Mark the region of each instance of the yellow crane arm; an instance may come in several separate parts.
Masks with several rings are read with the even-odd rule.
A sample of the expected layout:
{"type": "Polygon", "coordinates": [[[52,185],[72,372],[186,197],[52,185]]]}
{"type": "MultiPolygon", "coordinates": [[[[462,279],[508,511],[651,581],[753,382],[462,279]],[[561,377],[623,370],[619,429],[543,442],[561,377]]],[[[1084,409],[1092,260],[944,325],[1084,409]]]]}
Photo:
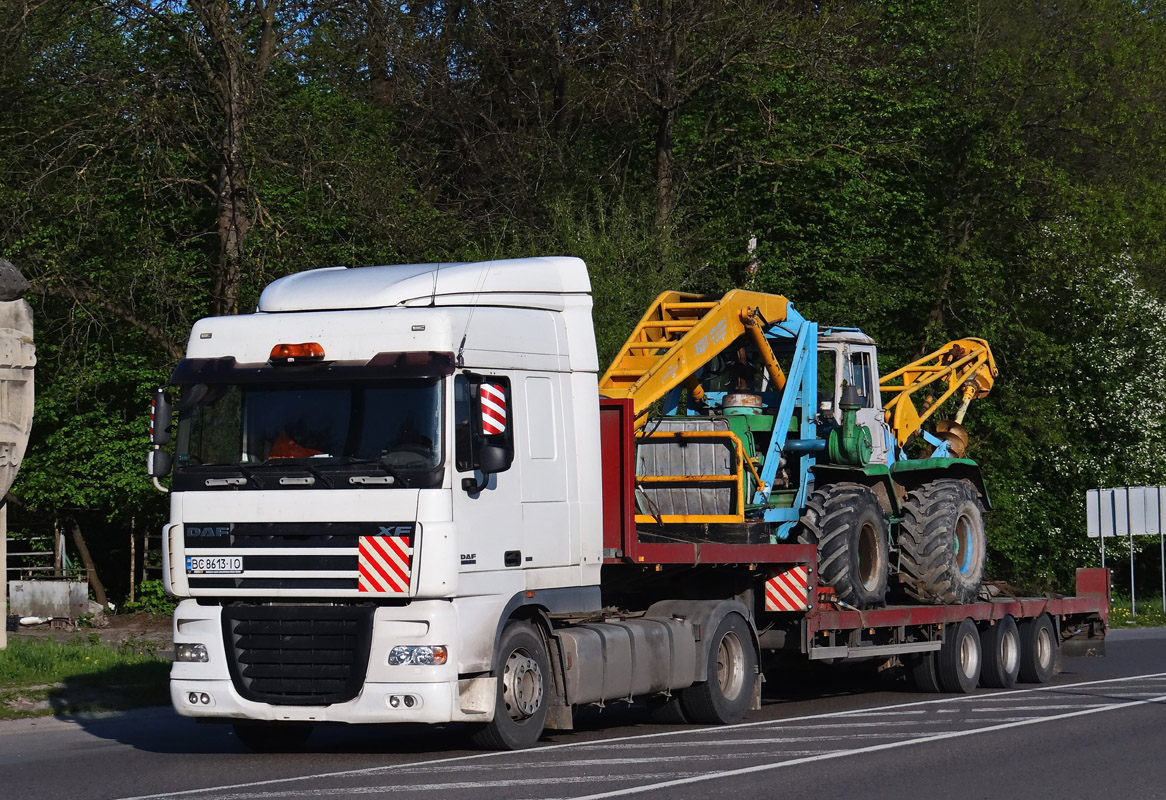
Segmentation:
{"type": "Polygon", "coordinates": [[[667,291],[659,296],[635,328],[600,381],[599,392],[608,398],[632,398],[638,426],[653,402],[683,383],[696,393],[700,388],[691,378],[706,364],[742,335],[748,333],[757,345],[772,382],[779,387],[784,386],[785,377],[762,332],[763,323],[783,322],[787,316],[788,300],[782,296],[733,289],[721,298],[667,291]]]}
{"type": "Polygon", "coordinates": [[[891,397],[884,406],[889,424],[900,446],[920,430],[923,424],[947,400],[957,393],[961,393],[962,401],[954,420],[957,425],[961,424],[970,401],[987,396],[998,373],[991,351],[986,341],[974,337],[950,342],[934,352],[883,377],[879,383],[883,398],[891,397]],[[942,394],[937,395],[934,389],[925,396],[921,410],[917,408],[912,394],[941,380],[942,394]]]}

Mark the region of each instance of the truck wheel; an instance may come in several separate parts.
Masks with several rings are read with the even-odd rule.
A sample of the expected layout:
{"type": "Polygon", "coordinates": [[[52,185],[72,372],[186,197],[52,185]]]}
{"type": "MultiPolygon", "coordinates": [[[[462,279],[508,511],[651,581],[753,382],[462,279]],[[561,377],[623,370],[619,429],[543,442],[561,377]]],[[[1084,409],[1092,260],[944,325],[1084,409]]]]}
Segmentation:
{"type": "Polygon", "coordinates": [[[949,625],[945,639],[936,659],[937,676],[940,687],[944,692],[968,694],[977,687],[981,676],[982,654],[979,633],[973,621],[969,618],[963,620],[956,626],[949,625]]]}
{"type": "Polygon", "coordinates": [[[738,613],[729,613],[721,620],[710,642],[706,675],[707,680],[683,690],[680,696],[683,711],[690,722],[708,724],[730,724],[739,721],[748,709],[756,679],[757,658],[749,623],[738,613]]]}
{"type": "Polygon", "coordinates": [[[1042,684],[1049,682],[1056,671],[1057,663],[1057,641],[1053,626],[1047,614],[1042,614],[1036,618],[1023,621],[1019,627],[1020,653],[1019,678],[1021,682],[1042,684]]]}
{"type": "Polygon", "coordinates": [[[486,749],[511,751],[526,748],[535,744],[542,735],[547,711],[547,698],[550,688],[551,673],[544,643],[538,632],[531,624],[523,622],[510,622],[503,630],[497,657],[497,694],[493,720],[475,731],[472,737],[475,744],[486,749]]]}
{"type": "Polygon", "coordinates": [[[1021,656],[1021,648],[1018,628],[1012,616],[1007,615],[995,624],[984,628],[980,631],[981,647],[983,654],[983,666],[981,674],[981,686],[993,688],[1011,688],[1015,685],[1020,670],[1021,656]]]}
{"type": "Polygon", "coordinates": [[[977,597],[982,579],[986,549],[982,511],[977,492],[971,484],[962,480],[943,479],[928,483],[909,493],[906,501],[899,539],[900,567],[906,577],[905,590],[915,601],[951,604],[972,603],[977,597]]]}
{"type": "Polygon", "coordinates": [[[305,745],[313,730],[313,725],[295,724],[261,724],[239,722],[232,725],[236,737],[251,751],[259,753],[297,752],[305,745]]]}
{"type": "Polygon", "coordinates": [[[911,679],[918,691],[926,693],[938,693],[942,691],[937,674],[937,653],[933,651],[919,654],[907,663],[911,679]]]}
{"type": "Polygon", "coordinates": [[[811,494],[797,529],[798,542],[817,545],[818,550],[819,584],[834,588],[839,600],[859,608],[870,608],[885,605],[889,568],[889,548],[886,518],[873,491],[861,484],[843,482],[825,486],[811,494]]]}

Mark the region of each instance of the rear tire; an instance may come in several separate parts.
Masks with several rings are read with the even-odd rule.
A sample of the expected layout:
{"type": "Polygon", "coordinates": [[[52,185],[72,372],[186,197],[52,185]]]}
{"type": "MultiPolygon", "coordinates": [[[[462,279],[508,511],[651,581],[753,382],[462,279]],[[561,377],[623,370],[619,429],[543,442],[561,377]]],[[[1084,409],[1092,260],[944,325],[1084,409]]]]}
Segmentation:
{"type": "Polygon", "coordinates": [[[1057,640],[1053,625],[1047,614],[1042,614],[1038,618],[1023,621],[1019,627],[1020,651],[1019,680],[1023,682],[1042,684],[1049,682],[1057,670],[1057,659],[1058,655],[1057,640]]]}
{"type": "Polygon", "coordinates": [[[982,663],[982,654],[979,633],[973,621],[969,618],[962,621],[956,626],[949,625],[945,639],[936,659],[937,674],[940,687],[944,692],[968,694],[979,685],[982,663]]]}
{"type": "Polygon", "coordinates": [[[757,677],[757,655],[750,626],[739,613],[729,613],[719,623],[709,645],[706,680],[683,690],[680,695],[681,705],[685,716],[694,723],[713,724],[731,724],[739,721],[748,709],[757,677]]]}
{"type": "Polygon", "coordinates": [[[899,536],[900,566],[905,577],[905,591],[913,599],[922,602],[950,604],[966,604],[976,601],[982,580],[986,550],[982,509],[977,490],[965,480],[942,479],[930,482],[910,492],[904,506],[904,514],[899,536]]]}
{"type": "Polygon", "coordinates": [[[1009,689],[1014,686],[1019,675],[1021,660],[1021,645],[1017,624],[1009,614],[993,625],[983,628],[980,634],[983,657],[983,665],[980,684],[985,687],[1009,689]]]}
{"type": "Polygon", "coordinates": [[[248,750],[258,753],[296,752],[302,749],[313,731],[313,725],[297,724],[261,724],[239,722],[232,725],[236,736],[248,750]]]}
{"type": "Polygon", "coordinates": [[[527,748],[534,745],[542,735],[548,708],[551,674],[546,649],[540,634],[531,624],[524,622],[509,622],[503,630],[498,651],[498,659],[494,673],[497,678],[496,702],[493,720],[472,733],[473,743],[485,749],[509,751],[527,748]]]}
{"type": "Polygon", "coordinates": [[[938,678],[937,667],[937,652],[933,651],[916,655],[909,664],[910,677],[918,691],[926,693],[938,693],[942,691],[938,678]]]}
{"type": "Polygon", "coordinates": [[[839,600],[857,608],[882,607],[886,600],[890,560],[887,522],[877,497],[871,489],[860,484],[844,482],[825,486],[811,494],[797,529],[797,538],[800,543],[817,545],[819,584],[834,588],[839,600]]]}

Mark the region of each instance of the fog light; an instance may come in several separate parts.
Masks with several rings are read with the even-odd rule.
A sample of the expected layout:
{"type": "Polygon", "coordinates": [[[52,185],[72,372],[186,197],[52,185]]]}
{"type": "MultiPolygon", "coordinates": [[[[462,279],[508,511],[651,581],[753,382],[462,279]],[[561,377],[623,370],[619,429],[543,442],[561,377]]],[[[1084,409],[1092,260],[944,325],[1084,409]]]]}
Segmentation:
{"type": "Polygon", "coordinates": [[[208,651],[205,645],[200,643],[176,643],[175,648],[175,661],[180,662],[197,662],[204,663],[209,662],[209,656],[208,651]]]}
{"type": "Polygon", "coordinates": [[[408,708],[412,708],[415,703],[415,699],[411,696],[404,696],[404,705],[408,708]]]}
{"type": "Polygon", "coordinates": [[[400,707],[401,701],[399,696],[394,695],[389,697],[389,705],[394,708],[400,707]]]}
{"type": "Polygon", "coordinates": [[[206,705],[210,705],[210,698],[209,694],[205,693],[200,693],[199,700],[202,704],[206,705]]]}
{"type": "Polygon", "coordinates": [[[197,705],[199,701],[199,697],[197,693],[191,692],[188,696],[188,702],[192,705],[197,705]]]}

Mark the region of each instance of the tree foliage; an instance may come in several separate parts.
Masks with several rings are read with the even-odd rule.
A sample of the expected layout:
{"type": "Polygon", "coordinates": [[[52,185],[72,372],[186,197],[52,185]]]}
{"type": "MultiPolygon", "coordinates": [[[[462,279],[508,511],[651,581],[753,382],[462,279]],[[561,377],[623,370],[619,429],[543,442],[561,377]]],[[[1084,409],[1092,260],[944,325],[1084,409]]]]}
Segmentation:
{"type": "Polygon", "coordinates": [[[811,319],[861,327],[880,340],[885,371],[956,337],[989,339],[1002,372],[993,395],[971,409],[972,454],[985,465],[995,506],[990,523],[992,573],[1031,586],[1065,588],[1073,570],[1097,557],[1083,538],[1082,492],[1093,486],[1166,482],[1156,454],[1166,443],[1166,367],[1160,354],[1165,226],[1166,21],[1155,5],[1126,0],[813,3],[800,0],[430,1],[177,0],[0,0],[0,252],[27,272],[37,306],[39,395],[34,440],[16,488],[32,527],[63,515],[84,518],[104,553],[117,553],[128,519],[160,525],[164,507],[140,472],[147,388],[164,379],[196,317],[249,309],[268,280],[306,267],[561,253],[583,256],[592,271],[601,357],[609,358],[655,293],[666,288],[718,292],[736,285],[785,294],[811,319]]]}

